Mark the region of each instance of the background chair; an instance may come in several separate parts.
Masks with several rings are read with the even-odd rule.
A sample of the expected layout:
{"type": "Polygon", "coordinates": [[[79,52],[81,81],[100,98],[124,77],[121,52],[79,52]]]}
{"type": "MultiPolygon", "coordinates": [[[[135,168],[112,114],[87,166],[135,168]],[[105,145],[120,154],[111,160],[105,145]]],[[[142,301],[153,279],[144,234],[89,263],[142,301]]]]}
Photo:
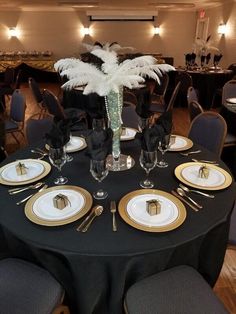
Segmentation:
{"type": "Polygon", "coordinates": [[[177,106],[183,107],[187,107],[187,96],[188,88],[191,86],[193,86],[192,77],[187,72],[183,71],[182,72],[178,72],[175,78],[175,85],[176,85],[180,82],[181,84],[179,90],[178,96],[176,100],[177,106]]]}
{"type": "Polygon", "coordinates": [[[33,96],[34,99],[39,109],[39,113],[37,114],[39,119],[40,119],[45,115],[46,111],[46,107],[44,105],[43,100],[42,93],[38,84],[35,80],[34,78],[30,77],[28,80],[29,87],[33,96]]]}
{"type": "Polygon", "coordinates": [[[196,101],[198,102],[199,100],[197,90],[192,86],[190,86],[187,91],[187,102],[188,104],[192,102],[192,101],[196,101]]]}
{"type": "Polygon", "coordinates": [[[222,151],[227,131],[227,126],[225,121],[223,117],[219,114],[211,111],[207,111],[200,114],[194,118],[191,124],[188,136],[193,142],[202,146],[206,148],[210,151],[214,153],[220,158],[222,151]]]}
{"type": "Polygon", "coordinates": [[[122,113],[122,117],[123,125],[125,127],[135,128],[134,129],[138,130],[139,124],[139,117],[136,112],[134,107],[128,106],[130,107],[123,107],[122,113]]]}
{"type": "Polygon", "coordinates": [[[137,98],[136,96],[132,91],[125,89],[123,93],[123,105],[124,107],[131,106],[135,107],[137,104],[137,98]]]}
{"type": "Polygon", "coordinates": [[[46,89],[45,88],[42,94],[44,106],[47,108],[48,113],[57,119],[71,119],[71,120],[74,124],[72,128],[72,131],[87,129],[88,127],[87,119],[86,114],[85,112],[78,109],[72,108],[70,108],[64,109],[60,103],[56,95],[50,91],[46,89]]]}
{"type": "Polygon", "coordinates": [[[205,112],[204,111],[200,104],[196,101],[192,101],[188,103],[188,108],[190,120],[191,121],[198,115],[201,113],[205,112]]]}
{"type": "Polygon", "coordinates": [[[191,267],[183,265],[164,271],[140,281],[133,285],[127,292],[125,299],[125,309],[127,314],[171,314],[211,314],[215,313],[220,314],[224,314],[229,313],[214,293],[212,289],[199,273],[191,267]]]}
{"type": "Polygon", "coordinates": [[[160,78],[160,85],[159,83],[155,81],[155,86],[152,94],[151,95],[151,104],[153,105],[153,109],[155,105],[160,106],[164,106],[165,104],[165,97],[169,82],[169,77],[167,73],[163,73],[161,77],[160,78]]]}
{"type": "Polygon", "coordinates": [[[236,80],[231,80],[227,82],[226,82],[223,87],[222,96],[222,104],[226,104],[226,99],[234,97],[236,97],[236,80]]]}
{"type": "Polygon", "coordinates": [[[14,91],[14,86],[15,72],[14,68],[8,67],[7,67],[4,73],[4,80],[1,84],[0,82],[0,96],[1,106],[0,111],[3,112],[4,112],[6,107],[5,96],[8,95],[12,95],[14,91]]]}
{"type": "Polygon", "coordinates": [[[26,105],[25,98],[23,94],[22,94],[20,90],[16,89],[13,93],[11,98],[10,105],[10,110],[9,119],[5,119],[5,129],[6,133],[10,133],[14,138],[19,145],[20,143],[15,133],[20,133],[25,139],[24,130],[25,115],[26,105]]]}
{"type": "Polygon", "coordinates": [[[228,66],[228,70],[232,70],[233,72],[233,79],[236,79],[236,63],[233,63],[228,66]]]}
{"type": "Polygon", "coordinates": [[[29,145],[33,144],[43,139],[44,135],[51,129],[53,123],[53,119],[50,117],[48,117],[40,119],[35,119],[32,117],[28,119],[26,123],[26,138],[29,145]]]}
{"type": "Polygon", "coordinates": [[[8,258],[0,261],[0,312],[6,314],[40,314],[69,314],[69,310],[68,307],[61,305],[64,297],[64,291],[61,285],[52,277],[48,271],[33,264],[16,258],[8,258]]]}

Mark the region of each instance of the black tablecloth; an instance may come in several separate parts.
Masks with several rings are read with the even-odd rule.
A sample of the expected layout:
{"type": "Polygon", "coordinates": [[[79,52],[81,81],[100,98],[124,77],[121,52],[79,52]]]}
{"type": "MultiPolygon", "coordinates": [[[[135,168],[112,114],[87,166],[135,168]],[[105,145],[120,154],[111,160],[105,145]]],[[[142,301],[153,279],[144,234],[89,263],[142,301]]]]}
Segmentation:
{"type": "MultiPolygon", "coordinates": [[[[105,209],[103,214],[96,220],[87,233],[77,233],[76,228],[81,221],[58,227],[46,227],[34,224],[25,217],[23,207],[16,206],[15,202],[30,193],[25,192],[13,197],[8,195],[6,186],[1,186],[0,191],[1,208],[0,213],[0,224],[4,232],[11,255],[20,257],[38,263],[50,271],[62,284],[65,288],[72,313],[79,314],[89,314],[93,313],[104,314],[122,313],[124,295],[128,288],[137,281],[155,273],[176,265],[185,264],[190,265],[199,270],[209,283],[213,285],[218,277],[223,261],[227,243],[229,221],[234,198],[233,186],[221,191],[216,191],[214,200],[194,195],[196,199],[204,205],[203,211],[195,212],[187,207],[187,217],[184,223],[178,228],[172,231],[160,233],[152,233],[140,231],[128,226],[117,214],[118,232],[112,232],[112,216],[109,210],[109,204],[110,200],[118,201],[129,192],[139,189],[139,182],[145,175],[138,163],[139,147],[135,141],[130,141],[122,144],[122,152],[134,156],[136,163],[135,167],[127,171],[110,173],[101,184],[109,192],[109,198],[101,203],[105,209]]],[[[63,167],[63,174],[69,178],[69,184],[80,186],[91,192],[98,188],[98,184],[89,173],[89,160],[82,151],[73,154],[74,160],[63,167]]],[[[179,164],[191,160],[173,152],[168,152],[165,157],[170,164],[168,168],[163,169],[155,168],[150,175],[155,182],[155,188],[169,192],[179,184],[174,175],[174,168],[179,164]]],[[[29,147],[19,151],[7,159],[5,163],[20,158],[32,157],[29,147]]],[[[54,178],[59,174],[54,168],[45,180],[52,187],[54,178]]],[[[206,151],[198,157],[215,158],[212,154],[206,151]]],[[[226,167],[222,162],[221,166],[226,167]]]]}

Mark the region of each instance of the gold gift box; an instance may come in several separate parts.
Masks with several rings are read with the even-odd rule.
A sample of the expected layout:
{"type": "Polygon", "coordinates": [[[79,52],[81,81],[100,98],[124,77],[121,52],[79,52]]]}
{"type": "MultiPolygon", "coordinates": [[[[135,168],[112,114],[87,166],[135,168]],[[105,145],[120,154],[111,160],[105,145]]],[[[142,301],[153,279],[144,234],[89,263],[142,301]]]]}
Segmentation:
{"type": "Polygon", "coordinates": [[[208,179],[209,175],[209,168],[205,165],[204,165],[200,167],[199,172],[199,177],[204,179],[208,179]]]}
{"type": "Polygon", "coordinates": [[[171,134],[170,141],[170,146],[175,144],[176,138],[176,136],[172,135],[171,134]]]}
{"type": "Polygon", "coordinates": [[[122,127],[121,136],[125,136],[126,134],[126,128],[124,127],[122,127]]]}
{"type": "Polygon", "coordinates": [[[62,194],[60,194],[56,195],[53,199],[53,203],[54,207],[61,210],[65,208],[66,206],[70,205],[70,202],[67,196],[62,194]]]}
{"type": "Polygon", "coordinates": [[[159,214],[160,214],[161,209],[161,205],[159,201],[155,199],[151,200],[146,201],[146,208],[149,215],[153,216],[159,214]]]}
{"type": "Polygon", "coordinates": [[[28,169],[23,163],[19,162],[16,166],[16,172],[18,176],[24,175],[27,174],[27,169],[28,169]]]}

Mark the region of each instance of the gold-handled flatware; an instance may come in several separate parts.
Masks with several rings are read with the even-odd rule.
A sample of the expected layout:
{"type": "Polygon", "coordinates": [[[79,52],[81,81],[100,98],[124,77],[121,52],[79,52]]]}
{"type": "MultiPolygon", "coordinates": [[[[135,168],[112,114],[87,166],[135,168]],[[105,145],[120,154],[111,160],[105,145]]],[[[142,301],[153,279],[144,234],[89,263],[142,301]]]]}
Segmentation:
{"type": "Polygon", "coordinates": [[[199,204],[195,201],[189,196],[187,195],[185,191],[181,188],[177,188],[177,190],[176,190],[179,195],[184,198],[184,197],[188,199],[193,205],[200,209],[204,207],[203,206],[199,204]]]}
{"type": "Polygon", "coordinates": [[[193,151],[189,151],[184,153],[185,152],[181,152],[180,155],[184,156],[188,156],[192,154],[196,154],[201,152],[201,150],[197,150],[193,151]]]}
{"type": "Polygon", "coordinates": [[[103,211],[103,207],[101,206],[97,206],[94,211],[94,213],[92,217],[90,218],[88,222],[85,226],[81,231],[84,232],[86,232],[92,223],[95,218],[101,215],[103,211]]]}
{"type": "Polygon", "coordinates": [[[212,198],[216,197],[212,194],[210,194],[203,192],[193,189],[189,189],[189,188],[180,183],[179,186],[181,188],[185,191],[188,192],[192,192],[206,197],[214,199],[212,198]]]}
{"type": "Polygon", "coordinates": [[[37,193],[38,193],[44,190],[49,186],[45,184],[42,188],[40,188],[38,192],[30,194],[30,195],[20,201],[15,204],[18,205],[19,205],[25,202],[31,198],[31,197],[37,193]]]}
{"type": "Polygon", "coordinates": [[[176,197],[181,200],[181,201],[187,205],[192,209],[197,212],[198,211],[200,210],[188,201],[179,195],[176,191],[172,190],[171,193],[176,197]]]}
{"type": "Polygon", "coordinates": [[[116,215],[116,203],[115,201],[111,201],[110,206],[110,211],[112,214],[112,228],[115,233],[117,230],[116,215]]]}
{"type": "Polygon", "coordinates": [[[42,182],[37,182],[36,184],[25,187],[17,188],[9,189],[8,191],[10,195],[16,194],[30,189],[37,189],[39,188],[44,184],[46,183],[42,182]]]}
{"type": "Polygon", "coordinates": [[[82,231],[82,230],[93,216],[94,214],[95,216],[95,211],[97,207],[100,207],[100,205],[97,205],[95,206],[91,209],[90,213],[82,222],[77,228],[76,230],[78,231],[82,231]]]}
{"type": "Polygon", "coordinates": [[[216,165],[218,166],[219,164],[218,165],[217,161],[207,160],[202,160],[194,159],[193,157],[192,161],[202,163],[206,163],[216,165]]]}

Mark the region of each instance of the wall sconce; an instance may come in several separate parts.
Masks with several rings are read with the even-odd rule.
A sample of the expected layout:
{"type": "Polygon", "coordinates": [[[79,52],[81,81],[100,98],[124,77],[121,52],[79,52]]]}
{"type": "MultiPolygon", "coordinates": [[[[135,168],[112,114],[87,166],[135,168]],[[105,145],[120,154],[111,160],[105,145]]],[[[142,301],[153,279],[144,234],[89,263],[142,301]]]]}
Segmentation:
{"type": "Polygon", "coordinates": [[[10,27],[9,30],[9,35],[10,37],[14,37],[18,38],[20,34],[20,31],[14,27],[10,27]]]}
{"type": "Polygon", "coordinates": [[[85,27],[83,28],[82,29],[82,33],[84,36],[87,35],[91,35],[91,31],[90,28],[86,27],[85,27]]]}
{"type": "Polygon", "coordinates": [[[154,27],[154,35],[160,35],[160,27],[154,27]]]}
{"type": "Polygon", "coordinates": [[[218,33],[222,35],[225,35],[226,33],[226,29],[227,31],[226,26],[225,24],[220,24],[218,27],[218,33]]]}

